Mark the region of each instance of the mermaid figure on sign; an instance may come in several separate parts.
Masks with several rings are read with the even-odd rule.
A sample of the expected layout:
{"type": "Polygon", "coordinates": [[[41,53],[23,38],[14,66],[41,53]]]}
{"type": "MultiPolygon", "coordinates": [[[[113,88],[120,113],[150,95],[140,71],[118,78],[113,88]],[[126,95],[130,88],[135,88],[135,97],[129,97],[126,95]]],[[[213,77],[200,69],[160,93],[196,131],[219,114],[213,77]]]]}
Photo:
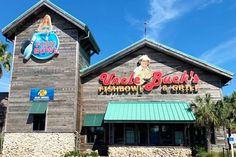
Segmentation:
{"type": "MultiPolygon", "coordinates": [[[[29,59],[32,53],[34,47],[41,49],[46,47],[43,45],[36,45],[36,43],[45,43],[49,44],[53,41],[57,43],[54,45],[50,45],[50,47],[47,47],[45,48],[54,49],[59,47],[59,41],[57,37],[53,31],[52,30],[52,25],[51,18],[47,13],[43,18],[38,27],[36,31],[36,33],[34,33],[30,43],[25,49],[24,52],[24,57],[27,61],[29,59]]],[[[58,51],[55,51],[54,54],[58,54],[58,51]]],[[[38,52],[35,52],[34,57],[35,57],[36,53],[38,56],[38,52]]]]}
{"type": "Polygon", "coordinates": [[[51,17],[49,15],[45,15],[42,21],[38,27],[37,32],[40,33],[41,36],[45,36],[45,40],[48,41],[48,37],[50,34],[51,31],[52,33],[52,28],[51,17]],[[46,32],[46,37],[45,35],[46,32]]]}
{"type": "Polygon", "coordinates": [[[45,15],[37,30],[39,32],[50,33],[52,31],[52,27],[51,18],[49,15],[45,15]]]}
{"type": "Polygon", "coordinates": [[[45,41],[49,41],[48,40],[49,33],[53,30],[52,29],[51,19],[49,15],[45,15],[42,21],[38,27],[37,32],[36,34],[35,32],[30,43],[25,49],[24,52],[24,57],[27,61],[30,57],[33,49],[33,44],[34,42],[37,38],[37,36],[45,36],[45,41]],[[45,35],[46,32],[46,37],[45,35]]]}

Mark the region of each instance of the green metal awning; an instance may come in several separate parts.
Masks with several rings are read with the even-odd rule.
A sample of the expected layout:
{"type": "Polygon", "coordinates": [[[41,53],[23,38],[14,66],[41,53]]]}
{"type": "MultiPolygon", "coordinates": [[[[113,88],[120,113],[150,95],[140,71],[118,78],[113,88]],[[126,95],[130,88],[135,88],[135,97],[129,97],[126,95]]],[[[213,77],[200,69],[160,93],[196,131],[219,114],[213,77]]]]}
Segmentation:
{"type": "Polygon", "coordinates": [[[29,113],[32,114],[44,114],[46,111],[48,104],[47,102],[32,102],[32,105],[30,109],[29,108],[29,113]]]}
{"type": "Polygon", "coordinates": [[[84,126],[101,126],[103,121],[104,114],[87,114],[84,116],[83,125],[84,126]]]}
{"type": "Polygon", "coordinates": [[[185,122],[193,122],[196,120],[194,115],[190,109],[189,103],[185,102],[110,102],[108,105],[105,115],[104,120],[105,123],[115,123],[124,122],[122,123],[129,122],[174,122],[178,123],[185,122]]]}

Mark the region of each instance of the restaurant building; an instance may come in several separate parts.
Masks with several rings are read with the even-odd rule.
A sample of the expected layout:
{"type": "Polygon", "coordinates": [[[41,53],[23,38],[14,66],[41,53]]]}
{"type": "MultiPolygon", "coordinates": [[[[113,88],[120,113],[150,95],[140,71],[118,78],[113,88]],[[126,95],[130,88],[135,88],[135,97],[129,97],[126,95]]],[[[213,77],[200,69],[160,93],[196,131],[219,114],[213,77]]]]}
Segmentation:
{"type": "MultiPolygon", "coordinates": [[[[83,151],[87,149],[99,150],[100,154],[106,154],[107,148],[111,156],[114,149],[119,148],[118,152],[124,152],[133,149],[137,150],[146,149],[163,149],[168,148],[181,153],[183,149],[189,150],[193,144],[204,143],[204,132],[195,128],[194,124],[196,119],[192,110],[196,96],[203,96],[207,93],[210,93],[214,101],[221,100],[223,96],[221,88],[229,82],[233,77],[232,73],[172,48],[148,39],[142,39],[94,65],[90,65],[90,60],[93,55],[99,55],[99,48],[88,27],[83,23],[48,0],[44,0],[37,3],[2,30],[4,36],[14,43],[13,60],[13,65],[5,126],[3,152],[7,156],[59,156],[68,151],[79,149],[83,151]]],[[[223,136],[213,129],[212,134],[214,145],[224,144],[223,136]]]]}

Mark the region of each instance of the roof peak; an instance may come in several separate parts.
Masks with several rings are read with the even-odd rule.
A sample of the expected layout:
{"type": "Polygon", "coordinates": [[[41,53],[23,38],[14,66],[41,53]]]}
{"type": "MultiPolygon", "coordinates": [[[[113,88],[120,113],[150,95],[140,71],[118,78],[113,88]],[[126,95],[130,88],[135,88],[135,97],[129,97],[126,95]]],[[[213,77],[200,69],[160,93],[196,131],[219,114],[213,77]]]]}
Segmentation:
{"type": "Polygon", "coordinates": [[[15,33],[20,26],[21,28],[21,25],[20,24],[27,20],[29,20],[29,17],[33,15],[35,12],[39,12],[39,10],[46,6],[48,8],[52,10],[56,13],[61,16],[65,19],[69,21],[73,24],[79,29],[80,29],[84,32],[85,36],[88,36],[89,34],[89,41],[91,44],[92,49],[91,50],[97,53],[99,53],[100,50],[91,32],[87,26],[87,25],[59,7],[53,3],[49,0],[40,0],[30,8],[23,13],[10,23],[2,29],[2,34],[7,38],[12,41],[14,39],[15,33]]]}
{"type": "Polygon", "coordinates": [[[157,49],[162,51],[166,54],[190,63],[201,68],[203,68],[209,70],[222,76],[224,76],[228,78],[228,80],[232,79],[234,74],[234,73],[209,63],[191,55],[187,54],[183,52],[170,47],[155,41],[151,39],[145,38],[143,38],[128,46],[123,49],[104,59],[88,67],[84,68],[80,70],[81,74],[82,77],[86,76],[98,68],[105,67],[106,64],[110,64],[111,62],[115,62],[116,60],[121,58],[124,57],[130,53],[131,53],[136,49],[138,49],[146,45],[150,47],[150,48],[157,49]]]}

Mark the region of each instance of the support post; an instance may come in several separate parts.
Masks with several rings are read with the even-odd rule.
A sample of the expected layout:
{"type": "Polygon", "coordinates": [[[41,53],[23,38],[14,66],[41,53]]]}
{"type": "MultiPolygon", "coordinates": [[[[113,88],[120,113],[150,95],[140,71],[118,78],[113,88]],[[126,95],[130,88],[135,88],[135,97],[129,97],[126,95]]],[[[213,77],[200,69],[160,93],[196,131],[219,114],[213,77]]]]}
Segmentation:
{"type": "Polygon", "coordinates": [[[231,145],[231,157],[234,157],[234,149],[233,144],[229,144],[231,145]]]}
{"type": "Polygon", "coordinates": [[[126,123],[124,123],[123,128],[124,126],[123,132],[124,140],[123,141],[124,146],[126,142],[126,134],[125,133],[126,123]]]}
{"type": "Polygon", "coordinates": [[[147,130],[148,130],[147,134],[148,138],[148,145],[150,145],[150,140],[149,136],[150,132],[149,127],[149,122],[147,125],[147,130]]]}

